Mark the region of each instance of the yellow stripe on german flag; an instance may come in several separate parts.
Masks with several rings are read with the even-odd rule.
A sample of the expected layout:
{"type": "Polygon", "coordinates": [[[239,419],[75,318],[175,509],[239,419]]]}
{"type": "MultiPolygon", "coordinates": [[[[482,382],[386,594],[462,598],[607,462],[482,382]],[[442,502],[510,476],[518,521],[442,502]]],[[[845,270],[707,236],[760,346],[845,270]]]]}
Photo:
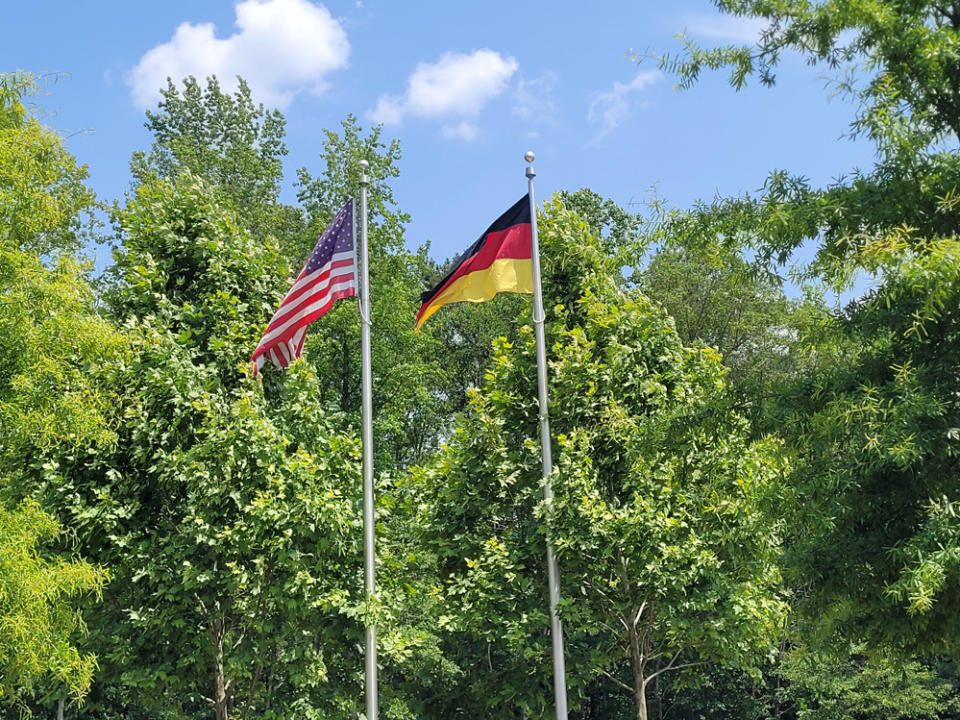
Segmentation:
{"type": "Polygon", "coordinates": [[[443,305],[460,302],[483,302],[491,299],[499,292],[533,293],[531,220],[528,194],[524,196],[496,220],[471,247],[458,258],[443,279],[432,288],[421,295],[422,306],[417,316],[417,329],[443,305]]]}

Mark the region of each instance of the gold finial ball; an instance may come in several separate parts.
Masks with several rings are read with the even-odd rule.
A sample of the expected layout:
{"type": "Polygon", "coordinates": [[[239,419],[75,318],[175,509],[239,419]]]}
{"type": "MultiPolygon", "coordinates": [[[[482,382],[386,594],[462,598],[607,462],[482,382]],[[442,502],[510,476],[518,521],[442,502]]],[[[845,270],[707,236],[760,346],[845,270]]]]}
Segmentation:
{"type": "Polygon", "coordinates": [[[369,164],[367,160],[363,159],[359,161],[359,166],[364,170],[366,170],[369,166],[369,164]]]}
{"type": "Polygon", "coordinates": [[[535,155],[533,151],[532,151],[527,150],[524,155],[524,158],[526,162],[531,163],[535,160],[535,155]]]}

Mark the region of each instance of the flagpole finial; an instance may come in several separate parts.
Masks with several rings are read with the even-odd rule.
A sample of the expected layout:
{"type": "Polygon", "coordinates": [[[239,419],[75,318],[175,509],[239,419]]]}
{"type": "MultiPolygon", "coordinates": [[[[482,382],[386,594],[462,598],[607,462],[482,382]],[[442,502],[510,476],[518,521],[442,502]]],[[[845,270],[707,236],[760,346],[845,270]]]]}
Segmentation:
{"type": "Polygon", "coordinates": [[[524,157],[525,161],[531,164],[527,166],[525,174],[527,178],[532,180],[536,175],[535,169],[532,164],[534,160],[535,160],[535,155],[533,151],[529,150],[525,152],[524,157]]]}
{"type": "Polygon", "coordinates": [[[358,162],[361,170],[360,181],[361,184],[365,185],[368,183],[367,174],[367,170],[369,167],[369,163],[366,159],[362,159],[358,162]]]}

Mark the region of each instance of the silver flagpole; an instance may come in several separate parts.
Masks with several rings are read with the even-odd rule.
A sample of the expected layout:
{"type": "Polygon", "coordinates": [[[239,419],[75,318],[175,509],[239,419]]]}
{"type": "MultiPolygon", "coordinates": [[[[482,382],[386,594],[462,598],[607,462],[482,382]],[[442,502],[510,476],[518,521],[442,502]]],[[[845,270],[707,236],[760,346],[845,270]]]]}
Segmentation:
{"type": "MultiPolygon", "coordinates": [[[[549,511],[553,496],[550,475],[553,466],[548,411],[545,338],[544,327],[545,316],[542,295],[537,222],[537,209],[534,192],[535,170],[531,163],[526,169],[531,220],[532,248],[532,263],[534,290],[533,320],[535,328],[542,456],[542,476],[544,480],[544,495],[549,511]]],[[[551,616],[552,646],[556,716],[557,720],[568,720],[563,639],[562,627],[557,611],[559,600],[559,576],[558,569],[551,542],[547,542],[547,554],[549,598],[551,616]]],[[[535,154],[528,150],[523,157],[529,164],[535,160],[535,154]]]]}
{"type": "MultiPolygon", "coordinates": [[[[364,568],[366,601],[370,602],[375,592],[375,530],[373,467],[372,409],[371,340],[369,262],[367,230],[367,170],[369,163],[365,160],[360,160],[360,237],[361,275],[360,296],[362,331],[362,423],[364,515],[364,568]]],[[[372,620],[368,619],[366,628],[365,663],[366,720],[378,720],[377,665],[376,630],[372,620]]]]}

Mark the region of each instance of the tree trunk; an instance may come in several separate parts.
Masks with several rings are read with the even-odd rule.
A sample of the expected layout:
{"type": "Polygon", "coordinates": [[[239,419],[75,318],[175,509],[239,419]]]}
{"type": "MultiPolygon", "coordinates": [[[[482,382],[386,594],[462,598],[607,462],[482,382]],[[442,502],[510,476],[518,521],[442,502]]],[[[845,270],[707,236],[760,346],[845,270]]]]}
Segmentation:
{"type": "Polygon", "coordinates": [[[634,682],[634,695],[638,720],[648,720],[648,715],[645,691],[646,687],[646,680],[644,676],[644,661],[642,643],[634,623],[630,623],[629,636],[631,660],[634,682]]]}
{"type": "Polygon", "coordinates": [[[648,713],[645,692],[645,686],[641,685],[635,692],[637,699],[637,712],[638,720],[648,720],[648,713]]]}
{"type": "Polygon", "coordinates": [[[654,689],[656,698],[658,720],[663,720],[663,708],[662,697],[660,689],[660,677],[659,673],[660,667],[660,659],[658,658],[656,666],[655,685],[654,689]]]}
{"type": "MultiPolygon", "coordinates": [[[[646,697],[646,689],[644,645],[645,639],[640,637],[637,627],[645,607],[645,603],[634,610],[631,616],[626,623],[628,629],[631,663],[633,672],[634,684],[633,692],[637,711],[638,720],[648,720],[646,697]]],[[[631,590],[627,561],[618,550],[617,556],[621,567],[620,581],[625,595],[629,594],[631,590]]]]}
{"type": "Polygon", "coordinates": [[[57,720],[64,720],[64,709],[65,701],[62,699],[58,700],[56,716],[57,720]]]}
{"type": "Polygon", "coordinates": [[[223,644],[224,628],[222,619],[218,619],[211,623],[210,632],[214,643],[215,653],[215,661],[214,665],[215,679],[214,707],[216,720],[228,720],[227,698],[223,659],[223,644]]]}

